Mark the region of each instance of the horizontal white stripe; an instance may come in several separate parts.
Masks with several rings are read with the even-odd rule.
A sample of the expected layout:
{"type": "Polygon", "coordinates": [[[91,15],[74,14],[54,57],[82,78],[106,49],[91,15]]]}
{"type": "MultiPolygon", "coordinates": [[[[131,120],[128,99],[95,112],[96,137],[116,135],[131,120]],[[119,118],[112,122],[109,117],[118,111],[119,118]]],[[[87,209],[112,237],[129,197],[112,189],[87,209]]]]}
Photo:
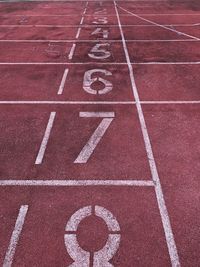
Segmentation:
{"type": "Polygon", "coordinates": [[[71,105],[76,104],[135,104],[135,102],[133,101],[0,101],[0,104],[12,104],[16,105],[21,104],[50,104],[55,105],[53,104],[59,105],[63,105],[67,104],[71,105]]]}
{"type": "MultiPolygon", "coordinates": [[[[76,25],[68,25],[46,24],[31,24],[27,25],[9,24],[2,24],[4,25],[0,25],[0,29],[2,27],[7,27],[11,28],[18,27],[16,28],[31,27],[56,27],[61,28],[59,27],[70,28],[77,28],[79,27],[84,28],[97,27],[97,25],[90,24],[76,25]]],[[[171,26],[176,27],[174,26],[181,27],[191,27],[200,26],[200,23],[195,23],[191,24],[163,24],[163,26],[171,26]]],[[[144,24],[123,24],[120,26],[125,27],[159,27],[155,25],[144,24]]],[[[106,24],[106,27],[118,27],[118,25],[116,24],[106,24]]],[[[131,16],[133,15],[128,15],[131,16]]]]}
{"type": "MultiPolygon", "coordinates": [[[[137,103],[134,101],[0,101],[0,105],[39,105],[45,104],[50,105],[80,105],[84,104],[93,105],[129,105],[137,103]]],[[[158,105],[163,104],[200,104],[200,100],[186,100],[168,101],[164,101],[160,100],[162,101],[140,101],[141,104],[145,104],[149,105],[154,104],[158,105]]]]}
{"type": "MultiPolygon", "coordinates": [[[[0,62],[0,65],[39,65],[126,65],[127,67],[127,63],[125,62],[73,62],[75,63],[70,62],[66,63],[67,62],[0,62]]],[[[191,62],[131,62],[132,65],[196,65],[200,64],[200,61],[195,61],[191,62]]]]}
{"type": "Polygon", "coordinates": [[[0,186],[154,186],[154,182],[150,180],[1,180],[0,182],[0,186]]]}
{"type": "MultiPolygon", "coordinates": [[[[52,40],[37,40],[21,39],[15,40],[17,39],[7,39],[9,40],[4,39],[0,39],[0,42],[15,43],[50,43],[48,42],[57,43],[81,43],[85,42],[90,43],[98,43],[105,42],[105,41],[100,39],[98,40],[88,40],[74,39],[76,40],[71,39],[67,40],[68,39],[52,40]]],[[[151,40],[145,39],[130,39],[128,40],[124,40],[127,42],[199,42],[200,40],[196,39],[149,39],[151,40]]],[[[109,39],[111,40],[106,40],[106,42],[113,42],[115,43],[122,42],[122,40],[117,40],[109,39]]],[[[73,53],[75,48],[74,46],[71,53],[73,53]]],[[[75,45],[76,44],[72,45],[75,46],[75,45]]]]}

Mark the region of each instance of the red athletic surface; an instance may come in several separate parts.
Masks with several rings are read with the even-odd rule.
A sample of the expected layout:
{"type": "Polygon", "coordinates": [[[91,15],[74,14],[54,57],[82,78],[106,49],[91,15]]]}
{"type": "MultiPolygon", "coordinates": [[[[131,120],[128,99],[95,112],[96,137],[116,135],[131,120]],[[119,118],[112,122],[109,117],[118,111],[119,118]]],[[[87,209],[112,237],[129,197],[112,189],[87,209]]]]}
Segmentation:
{"type": "MultiPolygon", "coordinates": [[[[12,216],[16,218],[16,207],[19,207],[21,203],[28,203],[31,207],[31,211],[24,226],[24,232],[20,242],[16,256],[16,260],[13,266],[20,266],[23,258],[23,266],[35,266],[39,265],[46,266],[67,266],[72,263],[63,243],[65,226],[70,216],[78,209],[84,206],[97,204],[103,206],[112,211],[117,217],[122,229],[122,234],[121,247],[111,262],[116,266],[132,266],[133,261],[138,265],[143,266],[148,262],[149,266],[158,266],[162,265],[166,266],[170,265],[162,227],[155,197],[154,190],[146,188],[134,189],[135,188],[107,189],[84,188],[74,189],[35,189],[15,189],[11,189],[1,190],[1,195],[4,200],[0,205],[1,214],[6,217],[5,222],[0,224],[4,231],[1,239],[2,257],[6,247],[13,224],[12,216]],[[9,201],[9,215],[7,210],[8,206],[9,201]],[[128,218],[124,221],[124,217],[128,218]]],[[[97,250],[103,246],[107,238],[107,231],[104,222],[93,218],[83,220],[78,229],[79,242],[85,250],[97,250]]]]}
{"type": "MultiPolygon", "coordinates": [[[[28,210],[13,258],[12,267],[54,267],[68,266],[73,263],[65,247],[64,241],[65,225],[74,212],[86,206],[102,206],[114,214],[120,226],[121,239],[119,248],[110,261],[113,266],[122,267],[142,266],[163,267],[174,266],[169,254],[156,189],[159,184],[153,183],[150,165],[153,160],[147,153],[144,141],[132,87],[136,85],[154,156],[181,266],[186,267],[200,267],[200,244],[199,225],[200,217],[199,168],[200,103],[199,92],[200,50],[199,37],[200,9],[199,1],[187,1],[183,2],[177,1],[118,1],[117,4],[128,11],[117,8],[119,15],[131,65],[127,66],[127,60],[113,1],[89,2],[80,31],[80,36],[76,39],[78,28],[86,5],[86,1],[0,3],[0,248],[0,265],[4,267],[3,263],[21,206],[28,205],[28,210]],[[79,116],[79,112],[114,112],[115,117],[86,164],[77,164],[73,163],[103,118],[84,118],[79,116]],[[111,185],[91,186],[40,186],[2,185],[2,180],[9,182],[16,181],[65,181],[73,180],[77,182],[92,181],[123,182],[135,180],[144,184],[140,186],[115,186],[111,185]],[[93,95],[83,90],[84,72],[95,69],[103,69],[111,72],[112,76],[99,75],[113,84],[113,88],[109,93],[93,95]],[[56,112],[55,118],[42,163],[37,165],[35,163],[51,112],[56,112]],[[104,59],[93,59],[88,55],[99,42],[109,44],[110,57],[104,59]],[[102,9],[107,9],[107,23],[96,23],[94,13],[102,9]],[[108,31],[109,37],[103,40],[101,34],[91,35],[98,27],[108,31]],[[57,95],[65,69],[69,71],[61,95],[57,95]],[[167,25],[168,30],[134,16],[134,13],[156,24],[167,25]],[[73,43],[77,45],[71,60],[69,56],[73,43]],[[130,71],[132,65],[135,84],[131,84],[130,71]],[[180,34],[177,32],[182,32],[195,38],[180,34]],[[151,186],[145,186],[148,181],[152,182],[151,186]]],[[[96,252],[105,245],[108,235],[108,230],[102,219],[92,215],[81,222],[78,228],[77,235],[79,245],[87,251],[96,252]]],[[[102,84],[97,82],[91,88],[97,91],[101,89],[102,84]]]]}

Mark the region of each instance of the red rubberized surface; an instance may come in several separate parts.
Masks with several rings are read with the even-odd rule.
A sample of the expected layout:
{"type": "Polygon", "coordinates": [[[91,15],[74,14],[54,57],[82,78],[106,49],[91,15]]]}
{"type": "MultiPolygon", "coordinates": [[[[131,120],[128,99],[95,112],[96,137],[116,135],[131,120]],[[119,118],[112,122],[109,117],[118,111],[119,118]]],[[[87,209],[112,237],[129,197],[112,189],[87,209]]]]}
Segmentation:
{"type": "Polygon", "coordinates": [[[200,212],[199,199],[199,178],[198,171],[200,166],[198,160],[200,147],[198,139],[200,131],[199,122],[200,114],[200,110],[199,106],[193,105],[187,105],[187,109],[184,105],[178,106],[169,105],[156,107],[150,106],[144,106],[145,115],[154,150],[159,172],[162,178],[162,183],[167,204],[169,211],[180,256],[183,266],[198,266],[200,263],[198,250],[200,249],[199,236],[199,216],[200,212]]]}
{"type": "Polygon", "coordinates": [[[95,151],[95,157],[92,155],[87,164],[80,164],[78,165],[73,163],[88,140],[102,119],[100,118],[79,118],[79,112],[88,111],[99,111],[100,106],[90,106],[84,105],[80,106],[75,106],[59,107],[54,106],[50,107],[41,106],[13,106],[12,109],[6,106],[2,106],[1,117],[2,128],[1,139],[4,145],[1,157],[1,177],[24,179],[27,177],[34,179],[41,179],[54,177],[54,179],[116,179],[149,179],[150,173],[138,120],[134,106],[102,106],[101,110],[107,112],[115,112],[115,117],[113,121],[95,151]],[[29,168],[35,160],[42,140],[49,117],[51,111],[57,111],[54,127],[50,137],[43,164],[29,168]],[[23,167],[19,168],[20,163],[23,167]]]}
{"type": "Polygon", "coordinates": [[[199,65],[188,65],[184,64],[182,65],[142,65],[134,66],[134,72],[137,86],[139,89],[139,93],[141,100],[158,101],[158,100],[165,101],[199,101],[199,87],[200,79],[199,75],[200,67],[199,65]],[[143,78],[145,75],[145,79],[143,78]]]}
{"type": "MultiPolygon", "coordinates": [[[[161,222],[153,189],[144,188],[136,189],[132,188],[112,189],[93,188],[65,189],[57,188],[57,190],[51,189],[15,189],[11,189],[1,190],[1,195],[4,199],[4,202],[0,204],[0,213],[7,217],[8,202],[9,204],[10,216],[16,217],[16,207],[19,207],[21,203],[26,203],[30,205],[30,210],[24,228],[24,232],[16,252],[16,260],[12,266],[19,266],[23,258],[23,266],[34,266],[38,265],[45,266],[69,266],[72,262],[63,243],[64,243],[65,226],[71,215],[80,208],[89,205],[98,205],[103,206],[112,211],[120,223],[122,236],[120,249],[111,261],[114,266],[132,266],[133,261],[138,265],[143,266],[148,262],[148,266],[168,266],[170,265],[161,222]],[[126,215],[126,221],[123,219],[126,215]]],[[[78,238],[84,249],[96,250],[104,244],[108,233],[103,221],[94,222],[96,217],[83,220],[78,229],[78,238]],[[98,232],[95,236],[93,231],[98,232]],[[94,228],[99,225],[99,229],[94,228]]],[[[1,241],[5,252],[6,243],[9,233],[13,226],[13,220],[7,221],[7,230],[3,234],[1,241]]]]}
{"type": "Polygon", "coordinates": [[[200,266],[199,252],[200,248],[199,228],[200,212],[199,173],[199,133],[200,129],[199,68],[200,57],[199,36],[199,26],[200,6],[197,1],[153,1],[117,1],[87,2],[65,1],[49,2],[32,2],[0,3],[0,183],[0,266],[9,266],[50,267],[71,266],[75,260],[66,248],[64,237],[66,224],[74,213],[87,206],[91,207],[92,215],[81,220],[76,231],[68,230],[69,235],[76,234],[78,246],[72,247],[72,251],[77,255],[79,247],[89,252],[89,263],[85,264],[84,255],[78,256],[81,263],[75,266],[87,267],[106,266],[103,262],[94,264],[95,254],[103,248],[108,252],[113,251],[108,261],[103,252],[99,260],[104,259],[115,267],[149,266],[156,267],[174,266],[193,267],[200,266]],[[107,219],[111,226],[106,225],[106,220],[95,215],[98,206],[108,210],[107,219]],[[111,241],[105,246],[110,235],[120,235],[120,241],[115,251],[111,241]],[[77,162],[77,158],[85,146],[87,152],[83,157],[88,157],[87,163],[77,162]],[[41,162],[37,162],[38,156],[43,148],[44,152],[41,162]],[[89,157],[88,155],[99,137],[100,140],[89,157]],[[23,222],[23,208],[27,208],[23,222]],[[105,88],[104,94],[99,94],[105,88]],[[9,258],[9,264],[4,262],[9,258]]]}
{"type": "MultiPolygon", "coordinates": [[[[94,69],[101,69],[105,66],[101,64],[88,64],[87,66],[79,65],[70,65],[65,66],[56,66],[52,65],[44,66],[10,66],[0,66],[1,78],[1,87],[2,85],[0,100],[20,100],[26,100],[49,101],[47,100],[78,101],[134,101],[130,79],[128,76],[128,67],[125,65],[121,65],[117,66],[111,65],[105,68],[113,74],[109,80],[113,83],[117,80],[123,80],[123,84],[116,84],[112,91],[107,94],[97,95],[93,95],[85,92],[83,88],[84,72],[94,69]],[[67,67],[69,70],[67,80],[64,87],[62,96],[57,95],[63,74],[67,67]],[[14,82],[16,86],[13,86],[14,82]]],[[[94,91],[101,88],[101,84],[96,83],[93,87],[94,91]]]]}

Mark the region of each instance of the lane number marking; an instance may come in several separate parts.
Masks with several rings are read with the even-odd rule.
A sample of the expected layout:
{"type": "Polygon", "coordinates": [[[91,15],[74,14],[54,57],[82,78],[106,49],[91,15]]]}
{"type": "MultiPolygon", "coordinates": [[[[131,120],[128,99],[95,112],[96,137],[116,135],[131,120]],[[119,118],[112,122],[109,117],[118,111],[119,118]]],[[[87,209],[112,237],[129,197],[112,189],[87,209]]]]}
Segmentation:
{"type": "Polygon", "coordinates": [[[95,20],[91,23],[96,24],[107,24],[108,22],[107,17],[99,17],[95,16],[94,18],[95,20]]]}
{"type": "Polygon", "coordinates": [[[111,212],[105,208],[100,206],[94,206],[94,214],[99,217],[102,218],[107,226],[109,232],[107,241],[104,247],[98,251],[94,252],[93,258],[89,256],[91,256],[89,251],[85,251],[84,249],[80,247],[77,238],[77,230],[79,225],[81,221],[87,217],[91,216],[93,213],[93,206],[87,206],[82,208],[77,211],[72,215],[67,223],[65,230],[67,232],[64,236],[64,240],[67,251],[70,256],[74,261],[69,267],[78,267],[82,266],[86,267],[90,267],[90,259],[92,259],[92,266],[95,267],[103,266],[106,267],[113,267],[113,265],[109,262],[113,257],[116,253],[119,247],[121,237],[120,232],[120,228],[119,224],[117,220],[111,212]]]}
{"type": "Polygon", "coordinates": [[[79,117],[81,117],[90,118],[88,117],[96,118],[103,117],[102,121],[100,123],[88,141],[79,154],[74,163],[87,163],[87,162],[91,156],[95,149],[113,120],[115,116],[115,113],[113,112],[81,112],[79,113],[79,117]]]}
{"type": "Polygon", "coordinates": [[[109,33],[107,29],[103,29],[100,27],[96,28],[91,34],[92,35],[96,35],[101,34],[103,39],[108,39],[108,33],[109,33]]]}
{"type": "Polygon", "coordinates": [[[92,69],[94,70],[89,70],[85,72],[83,82],[83,88],[87,93],[96,95],[98,94],[100,95],[105,94],[109,92],[113,89],[113,86],[111,82],[107,80],[100,77],[96,77],[92,78],[93,75],[100,73],[104,74],[106,76],[112,76],[112,74],[111,72],[104,69],[92,69]],[[100,82],[104,84],[104,88],[99,90],[96,90],[91,87],[97,82],[100,82]]]}
{"type": "Polygon", "coordinates": [[[99,43],[101,44],[96,44],[91,50],[89,54],[88,52],[88,56],[91,58],[96,59],[105,59],[111,56],[111,55],[110,51],[106,51],[103,47],[108,47],[111,45],[108,43],[99,43]]]}

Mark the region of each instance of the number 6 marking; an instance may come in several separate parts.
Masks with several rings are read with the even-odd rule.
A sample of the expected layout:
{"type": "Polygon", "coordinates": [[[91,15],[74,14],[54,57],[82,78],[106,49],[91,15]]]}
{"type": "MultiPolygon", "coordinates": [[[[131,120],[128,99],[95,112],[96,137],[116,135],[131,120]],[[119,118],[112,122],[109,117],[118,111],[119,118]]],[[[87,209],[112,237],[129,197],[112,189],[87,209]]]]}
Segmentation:
{"type": "Polygon", "coordinates": [[[111,91],[113,87],[111,82],[104,79],[100,77],[98,77],[92,78],[92,74],[97,73],[102,73],[106,75],[107,76],[111,76],[112,74],[112,73],[106,70],[102,69],[92,69],[94,70],[90,70],[86,71],[84,75],[83,88],[87,93],[94,94],[105,94],[111,91]],[[95,90],[91,88],[92,84],[98,81],[104,84],[106,86],[103,89],[99,90],[95,90]]]}
{"type": "Polygon", "coordinates": [[[108,128],[113,120],[115,116],[114,112],[80,112],[79,115],[79,117],[83,117],[88,118],[92,117],[95,118],[99,117],[103,118],[101,122],[88,141],[79,154],[74,163],[87,163],[87,162],[94,151],[96,147],[105,133],[108,128]]]}

